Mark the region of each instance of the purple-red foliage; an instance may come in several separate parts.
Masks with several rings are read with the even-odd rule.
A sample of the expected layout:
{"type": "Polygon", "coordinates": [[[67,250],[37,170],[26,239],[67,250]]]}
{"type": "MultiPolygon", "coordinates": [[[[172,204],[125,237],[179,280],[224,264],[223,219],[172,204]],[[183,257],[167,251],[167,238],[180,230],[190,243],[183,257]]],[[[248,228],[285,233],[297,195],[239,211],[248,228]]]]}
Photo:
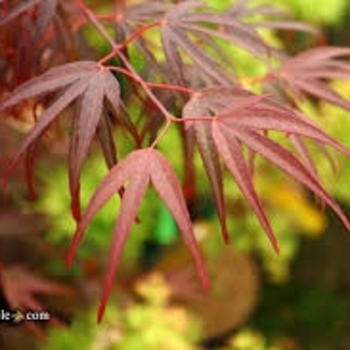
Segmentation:
{"type": "Polygon", "coordinates": [[[27,182],[33,187],[33,171],[34,149],[53,122],[63,114],[71,118],[70,143],[68,159],[69,182],[73,216],[78,223],[67,258],[67,266],[71,265],[86,228],[97,212],[113,194],[119,193],[122,201],[115,226],[98,319],[102,319],[122,250],[137,216],[138,207],[149,185],[153,186],[172,214],[193,257],[203,284],[208,285],[205,269],[193,231],[185,199],[195,194],[193,155],[197,146],[208,177],[225,241],[230,241],[226,223],[225,196],[223,185],[223,164],[227,168],[265,231],[275,251],[280,249],[254,184],[253,158],[259,155],[302,184],[333,209],[349,230],[350,224],[341,209],[323,186],[304,139],[310,139],[323,150],[327,145],[350,157],[350,151],[324,132],[298,109],[299,99],[311,96],[350,110],[350,103],[334,91],[328,83],[333,79],[349,79],[350,65],[341,58],[350,56],[350,49],[339,47],[314,47],[291,58],[282,50],[270,47],[257,31],[259,27],[293,31],[298,30],[318,35],[317,29],[284,18],[281,12],[269,6],[250,7],[248,1],[238,0],[224,12],[216,11],[202,1],[145,1],[130,6],[124,1],[97,1],[90,7],[81,0],[42,0],[14,1],[0,2],[0,93],[3,97],[0,109],[4,122],[13,109],[31,99],[44,110],[15,153],[4,176],[4,186],[8,182],[10,174],[22,155],[26,154],[27,182]],[[280,91],[290,97],[282,103],[275,95],[255,94],[240,86],[236,76],[234,63],[219,41],[245,50],[272,69],[260,82],[275,80],[280,91]],[[98,187],[83,215],[80,206],[80,179],[82,168],[94,138],[100,143],[103,155],[110,171],[98,187]],[[180,123],[184,126],[181,130],[186,156],[185,182],[182,187],[169,161],[157,148],[158,142],[171,126],[180,123]],[[117,128],[123,128],[135,142],[136,148],[119,161],[114,136],[117,128]],[[104,48],[111,50],[106,54],[91,46],[84,30],[89,27],[96,31],[104,48]],[[282,133],[291,144],[290,149],[268,136],[270,129],[282,133]],[[135,55],[141,57],[146,68],[138,70],[133,64],[135,55]],[[132,115],[128,108],[132,103],[140,106],[138,115],[132,115]],[[158,44],[149,40],[148,32],[158,35],[158,44]],[[104,13],[98,11],[102,3],[109,8],[104,13]]]}

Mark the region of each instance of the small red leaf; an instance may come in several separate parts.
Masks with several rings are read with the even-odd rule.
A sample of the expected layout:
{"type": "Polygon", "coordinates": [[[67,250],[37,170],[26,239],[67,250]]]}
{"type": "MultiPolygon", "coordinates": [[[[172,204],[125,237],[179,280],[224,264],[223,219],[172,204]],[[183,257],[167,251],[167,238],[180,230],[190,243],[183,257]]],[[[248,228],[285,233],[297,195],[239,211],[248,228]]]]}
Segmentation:
{"type": "Polygon", "coordinates": [[[100,304],[98,312],[98,322],[101,322],[107,303],[111,291],[113,286],[114,278],[125,243],[137,216],[137,211],[149,184],[149,176],[146,169],[147,164],[141,163],[137,170],[142,176],[135,176],[134,178],[127,187],[123,195],[122,203],[114,230],[107,270],[100,304]]]}
{"type": "Polygon", "coordinates": [[[212,128],[213,138],[219,153],[223,158],[229,170],[233,176],[242,193],[256,214],[261,224],[265,230],[275,251],[279,252],[277,240],[267,219],[262,206],[255,191],[252,179],[252,174],[248,165],[244,158],[243,153],[237,140],[230,135],[230,129],[221,124],[218,120],[213,122],[212,128]]]}
{"type": "Polygon", "coordinates": [[[184,172],[185,170],[183,190],[186,200],[190,201],[194,199],[196,194],[195,172],[194,161],[194,153],[195,141],[194,132],[193,128],[190,127],[185,130],[185,146],[184,144],[185,150],[185,167],[184,172]]]}
{"type": "Polygon", "coordinates": [[[289,135],[289,139],[300,156],[305,165],[308,169],[310,173],[312,173],[316,178],[318,175],[318,173],[312,157],[309,152],[308,149],[303,140],[299,135],[297,135],[291,134],[293,135],[289,135]]]}
{"type": "Polygon", "coordinates": [[[330,206],[342,221],[345,227],[350,231],[350,223],[340,208],[335,201],[325,190],[314,175],[308,171],[308,170],[290,151],[269,139],[256,132],[250,131],[240,131],[238,138],[256,152],[263,156],[271,162],[275,164],[292,177],[307,187],[330,206]]]}
{"type": "Polygon", "coordinates": [[[350,66],[347,62],[343,62],[335,59],[346,56],[350,56],[350,49],[343,47],[317,47],[302,52],[296,56],[286,60],[279,73],[279,78],[292,90],[298,99],[304,95],[302,94],[311,95],[350,111],[350,102],[344,98],[330,87],[327,83],[330,79],[349,79],[350,75],[350,66]]]}
{"type": "Polygon", "coordinates": [[[97,67],[95,62],[85,61],[79,61],[52,68],[43,74],[28,81],[22,84],[12,91],[0,106],[0,112],[19,103],[27,99],[43,95],[64,87],[81,79],[87,78],[95,71],[97,67]]]}
{"type": "Polygon", "coordinates": [[[209,284],[200,252],[193,231],[189,215],[180,185],[174,172],[165,157],[159,152],[153,149],[143,149],[134,151],[112,168],[95,192],[77,228],[67,255],[66,263],[67,267],[71,265],[78,246],[83,237],[84,232],[87,226],[99,210],[111,196],[127,183],[123,194],[121,208],[115,225],[108,267],[98,314],[98,322],[102,320],[108,298],[112,289],[114,276],[128,235],[136,218],[138,207],[142,200],[150,180],[151,180],[156,190],[173,215],[182,233],[183,239],[190,249],[203,284],[207,288],[209,284]]]}
{"type": "MultiPolygon", "coordinates": [[[[79,106],[72,127],[73,127],[70,145],[69,160],[69,182],[72,201],[71,205],[73,217],[78,221],[80,217],[80,178],[82,166],[87,156],[89,147],[94,137],[106,103],[107,103],[114,116],[117,116],[120,102],[120,92],[119,83],[109,71],[101,67],[96,62],[83,61],[67,64],[53,68],[41,75],[17,87],[3,103],[0,107],[0,111],[10,107],[26,99],[45,94],[59,89],[63,90],[54,101],[43,113],[31,131],[26,137],[10,162],[5,180],[6,185],[10,174],[20,157],[32,144],[38,140],[49,125],[69,104],[79,97],[79,106]]],[[[112,151],[112,147],[104,147],[105,152],[112,151]]],[[[111,146],[111,138],[108,139],[109,146],[111,146]]],[[[110,124],[105,124],[106,128],[110,124]]]]}
{"type": "Polygon", "coordinates": [[[124,184],[128,179],[132,179],[140,165],[140,157],[142,150],[137,150],[128,155],[126,158],[113,167],[98,187],[90,201],[88,206],[83,216],[79,222],[77,229],[74,235],[67,255],[66,264],[68,268],[72,263],[78,246],[83,237],[85,229],[96,214],[101,208],[124,184]]]}
{"type": "Polygon", "coordinates": [[[152,152],[152,161],[150,164],[150,174],[153,185],[173,216],[179,227],[183,238],[190,250],[197,266],[197,270],[201,278],[202,284],[205,289],[209,288],[209,283],[205,268],[193,230],[189,215],[179,182],[173,170],[169,164],[167,159],[159,152],[154,150],[148,152],[152,152]]]}
{"type": "MultiPolygon", "coordinates": [[[[104,95],[106,90],[104,84],[104,83],[109,77],[110,73],[104,70],[100,70],[93,76],[89,80],[88,85],[80,98],[76,116],[77,121],[74,124],[73,134],[71,137],[71,141],[73,145],[70,149],[69,166],[71,195],[72,201],[72,211],[76,220],[79,220],[80,214],[80,203],[79,196],[80,183],[79,181],[82,167],[87,155],[89,147],[95,135],[97,127],[102,116],[104,95]]],[[[118,99],[112,103],[118,104],[120,98],[119,93],[119,86],[116,82],[117,94],[118,99]]],[[[110,94],[115,93],[112,90],[110,94]]]]}
{"type": "MultiPolygon", "coordinates": [[[[228,169],[233,176],[243,195],[249,203],[267,234],[275,250],[278,251],[277,242],[254,188],[251,158],[245,161],[242,149],[243,145],[247,146],[252,155],[259,154],[275,165],[305,186],[331,207],[342,221],[346,228],[350,229],[350,223],[336,202],[327,192],[318,179],[317,172],[302,138],[305,137],[314,140],[319,147],[330,146],[340,151],[350,158],[350,151],[325,133],[299,112],[283,105],[265,96],[259,96],[239,88],[220,87],[204,89],[195,94],[184,110],[184,116],[193,119],[214,114],[212,121],[190,121],[186,123],[189,131],[200,126],[206,129],[210,124],[211,130],[211,137],[202,129],[196,136],[202,144],[202,153],[207,146],[208,140],[213,139],[217,152],[209,152],[213,158],[218,154],[223,158],[228,169]],[[268,130],[276,130],[286,134],[293,144],[300,159],[290,150],[282,146],[268,137],[268,130]]],[[[212,169],[208,173],[208,177],[218,181],[216,171],[212,169]]]]}
{"type": "MultiPolygon", "coordinates": [[[[225,201],[223,191],[223,184],[221,166],[211,133],[211,126],[209,122],[203,123],[194,121],[186,123],[186,138],[194,137],[206,170],[214,197],[216,207],[220,221],[222,233],[225,242],[228,243],[230,239],[226,223],[225,201]]],[[[206,116],[210,117],[210,111],[207,104],[211,105],[206,94],[203,95],[199,94],[193,96],[189,102],[183,107],[183,118],[194,118],[200,116],[204,117],[206,116]]]]}
{"type": "Polygon", "coordinates": [[[29,134],[24,139],[9,163],[5,178],[3,187],[5,188],[7,184],[10,175],[13,169],[23,154],[42,134],[49,125],[57,116],[65,108],[76,98],[83,92],[86,87],[86,81],[79,81],[70,87],[49,107],[45,110],[29,134]]]}

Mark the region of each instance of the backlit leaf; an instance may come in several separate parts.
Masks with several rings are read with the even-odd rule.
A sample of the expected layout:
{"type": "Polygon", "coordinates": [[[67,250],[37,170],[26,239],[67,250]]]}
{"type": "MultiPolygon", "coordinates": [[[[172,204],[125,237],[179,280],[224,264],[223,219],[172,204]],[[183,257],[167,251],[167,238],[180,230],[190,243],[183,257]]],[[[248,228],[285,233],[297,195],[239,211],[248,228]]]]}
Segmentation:
{"type": "Polygon", "coordinates": [[[119,84],[109,71],[99,66],[96,62],[84,61],[67,64],[53,68],[41,75],[17,87],[3,103],[0,107],[0,112],[27,99],[46,94],[50,92],[58,91],[56,99],[46,108],[33,128],[22,142],[9,165],[8,176],[24,152],[28,150],[30,146],[40,138],[46,129],[59,115],[67,107],[75,100],[79,101],[73,125],[69,156],[69,176],[72,201],[72,211],[74,218],[78,220],[80,216],[80,185],[79,181],[82,166],[86,158],[89,147],[95,134],[107,102],[115,117],[118,113],[120,96],[119,84]]]}
{"type": "MultiPolygon", "coordinates": [[[[278,251],[277,242],[258,196],[254,188],[252,167],[249,159],[244,158],[243,145],[255,154],[259,154],[275,165],[305,186],[335,211],[346,227],[350,228],[349,222],[333,198],[329,195],[320,182],[315,166],[311,160],[310,155],[303,142],[303,138],[314,140],[318,146],[330,146],[340,151],[350,158],[350,151],[329,136],[298,111],[281,104],[266,96],[256,95],[240,88],[230,88],[220,87],[204,89],[195,94],[184,110],[185,116],[193,118],[187,124],[187,128],[211,128],[211,133],[204,132],[199,136],[200,142],[196,141],[202,148],[201,154],[207,152],[207,156],[202,157],[205,163],[210,181],[214,183],[219,183],[217,171],[212,169],[208,172],[208,159],[215,158],[220,155],[234,178],[243,195],[247,200],[266,232],[275,250],[278,251]],[[268,130],[280,131],[288,137],[295,148],[295,153],[268,137],[268,130]],[[208,152],[203,145],[213,141],[217,152],[208,152]],[[212,115],[212,120],[200,120],[205,116],[212,115]],[[197,116],[199,120],[193,121],[197,116]]],[[[217,208],[219,201],[220,194],[215,194],[217,208]]]]}
{"type": "Polygon", "coordinates": [[[350,102],[344,98],[329,86],[327,82],[331,79],[349,79],[350,75],[350,66],[347,62],[339,60],[339,58],[350,56],[350,49],[343,47],[318,47],[304,51],[297,55],[285,61],[279,72],[279,78],[295,93],[297,98],[301,98],[306,94],[321,99],[350,111],[350,102]]]}
{"type": "MultiPolygon", "coordinates": [[[[220,221],[222,232],[225,242],[229,242],[229,234],[227,229],[226,220],[225,202],[223,192],[223,184],[221,166],[217,152],[211,135],[210,124],[209,123],[201,123],[194,122],[190,123],[186,123],[187,127],[186,134],[187,138],[194,138],[200,152],[211,187],[214,197],[215,203],[220,221]]],[[[204,99],[195,95],[185,106],[183,109],[183,118],[201,116],[203,117],[210,116],[210,111],[204,99]]],[[[193,158],[188,161],[193,163],[193,158]]],[[[191,163],[188,165],[194,167],[191,163]]],[[[190,143],[191,139],[186,142],[190,143]]]]}
{"type": "Polygon", "coordinates": [[[208,288],[208,280],[198,245],[195,238],[190,218],[182,192],[181,187],[174,172],[166,159],[159,151],[149,148],[131,152],[128,156],[113,167],[96,190],[86,210],[79,223],[71,244],[67,257],[67,267],[72,264],[77,248],[83,237],[85,229],[99,210],[121,187],[125,185],[120,211],[114,229],[107,274],[105,279],[101,302],[97,319],[101,322],[113,285],[113,281],[123,248],[137,215],[137,211],[150,181],[173,216],[182,234],[184,240],[191,252],[196,265],[204,287],[208,288]]]}

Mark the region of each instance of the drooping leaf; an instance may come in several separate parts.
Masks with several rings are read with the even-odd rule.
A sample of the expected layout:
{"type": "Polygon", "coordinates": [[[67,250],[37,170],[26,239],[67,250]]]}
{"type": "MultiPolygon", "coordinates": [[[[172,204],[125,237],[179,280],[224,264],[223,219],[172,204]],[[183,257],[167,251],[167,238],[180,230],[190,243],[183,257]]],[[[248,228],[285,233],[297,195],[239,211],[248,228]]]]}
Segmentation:
{"type": "Polygon", "coordinates": [[[161,38],[162,40],[164,53],[170,70],[174,72],[173,77],[175,82],[182,84],[186,83],[184,73],[184,67],[183,58],[180,54],[180,48],[185,51],[188,56],[192,59],[194,63],[200,67],[203,72],[215,82],[224,85],[230,85],[233,80],[229,78],[232,73],[226,72],[224,68],[219,65],[216,60],[190,40],[184,26],[186,22],[186,17],[193,11],[204,9],[203,3],[196,1],[187,1],[176,5],[167,12],[163,20],[163,24],[161,30],[161,38]]]}
{"type": "Polygon", "coordinates": [[[39,301],[36,301],[35,294],[40,293],[62,295],[68,295],[72,293],[70,289],[59,283],[40,278],[23,267],[19,266],[11,266],[13,267],[8,267],[2,271],[2,283],[4,294],[10,306],[15,309],[20,308],[26,309],[41,310],[42,308],[39,301]]]}
{"type": "Polygon", "coordinates": [[[30,80],[22,84],[12,91],[10,95],[4,100],[0,106],[0,111],[13,106],[23,101],[37,96],[41,96],[79,81],[85,78],[89,78],[89,74],[93,74],[96,69],[96,62],[88,61],[79,61],[52,68],[43,74],[30,80]]]}
{"type": "MultiPolygon", "coordinates": [[[[186,123],[186,131],[187,143],[190,144],[194,138],[200,152],[211,187],[214,197],[215,203],[220,221],[223,237],[226,243],[229,241],[229,234],[227,229],[226,220],[225,202],[223,192],[223,184],[221,166],[217,152],[211,134],[210,123],[198,123],[195,121],[191,123],[186,123]]],[[[211,112],[208,108],[209,107],[204,99],[196,95],[184,106],[182,114],[184,118],[188,117],[205,116],[209,117],[211,112]]],[[[188,163],[194,163],[193,159],[189,159],[188,163]]],[[[194,157],[192,152],[186,155],[194,157]]],[[[190,168],[194,165],[189,164],[190,168]]]]}
{"type": "Polygon", "coordinates": [[[344,61],[339,60],[339,58],[350,56],[350,49],[345,47],[330,47],[318,47],[307,50],[285,61],[283,65],[278,72],[278,76],[295,95],[299,99],[306,95],[310,95],[316,98],[323,100],[340,107],[348,111],[350,110],[350,102],[343,97],[328,85],[329,80],[338,79],[349,79],[350,75],[350,64],[344,61]]]}
{"type": "Polygon", "coordinates": [[[114,142],[113,137],[111,130],[110,120],[107,114],[102,117],[97,129],[97,137],[100,143],[103,154],[108,168],[111,169],[117,162],[117,151],[116,146],[114,142]]]}
{"type": "Polygon", "coordinates": [[[306,167],[307,166],[308,167],[310,172],[312,173],[317,177],[318,172],[316,166],[308,149],[305,143],[302,138],[298,135],[291,134],[293,135],[289,135],[289,139],[300,156],[306,167]]]}
{"type": "Polygon", "coordinates": [[[238,18],[242,21],[250,18],[249,25],[255,28],[270,28],[284,30],[305,32],[319,37],[320,33],[318,29],[306,23],[298,22],[291,20],[288,13],[280,8],[270,5],[263,5],[251,6],[251,2],[244,0],[238,0],[226,11],[238,18]]]}
{"type": "Polygon", "coordinates": [[[267,233],[271,243],[277,253],[279,250],[277,240],[268,221],[264,212],[263,207],[255,191],[252,179],[252,175],[248,163],[244,158],[243,153],[238,140],[234,138],[230,138],[229,130],[224,131],[220,129],[219,123],[213,123],[212,136],[220,153],[224,160],[230,172],[233,176],[242,193],[257,216],[262,226],[267,233]]]}
{"type": "Polygon", "coordinates": [[[67,267],[72,264],[77,248],[83,237],[85,229],[99,210],[122,186],[126,185],[122,200],[121,208],[114,228],[113,239],[110,251],[109,263],[104,285],[101,302],[98,314],[98,322],[102,319],[109,295],[112,289],[114,276],[119,262],[121,253],[136,217],[138,208],[150,181],[174,217],[182,234],[184,240],[190,249],[203,284],[207,288],[208,280],[198,245],[195,238],[192,226],[180,185],[174,172],[166,159],[159,151],[149,148],[134,151],[112,168],[95,192],[76,230],[67,257],[67,267]]]}
{"type": "Polygon", "coordinates": [[[260,133],[252,131],[241,132],[239,137],[242,142],[243,137],[246,145],[254,150],[272,163],[276,165],[296,180],[305,186],[323,201],[330,206],[339,217],[347,229],[350,229],[350,223],[336,202],[326,191],[313,173],[310,173],[308,168],[303,165],[290,151],[268,138],[262,136],[260,133]]]}
{"type": "Polygon", "coordinates": [[[76,126],[71,137],[71,142],[74,142],[75,147],[71,147],[70,157],[69,161],[70,183],[72,202],[72,209],[78,219],[80,215],[79,210],[80,206],[79,197],[80,187],[79,180],[82,167],[87,155],[89,147],[95,134],[102,115],[104,99],[105,96],[117,111],[119,108],[119,94],[120,92],[119,85],[114,77],[106,70],[101,70],[90,79],[88,85],[79,100],[79,106],[76,117],[77,121],[76,126]]]}
{"type": "Polygon", "coordinates": [[[195,140],[194,132],[193,128],[188,127],[184,134],[184,153],[185,157],[184,166],[184,181],[183,190],[185,197],[187,201],[194,201],[196,193],[195,171],[194,162],[195,140]]]}
{"type": "MultiPolygon", "coordinates": [[[[129,38],[133,36],[136,32],[149,25],[151,20],[151,25],[157,23],[164,15],[171,5],[168,2],[152,0],[147,2],[147,6],[143,3],[131,3],[118,5],[118,17],[113,11],[103,17],[100,21],[112,23],[115,28],[115,38],[117,43],[122,43],[129,38]]],[[[159,73],[163,75],[165,74],[165,69],[156,57],[155,53],[152,47],[155,44],[146,37],[141,35],[133,38],[133,43],[139,52],[139,56],[147,62],[147,72],[155,72],[157,76],[159,73]]],[[[128,47],[123,48],[125,56],[129,58],[128,53],[128,47]]]]}
{"type": "MultiPolygon", "coordinates": [[[[73,291],[65,285],[37,276],[22,266],[12,266],[8,267],[2,268],[1,272],[2,290],[9,306],[13,310],[30,310],[39,312],[44,310],[45,306],[38,298],[38,294],[45,295],[53,295],[69,297],[73,296],[73,291]]],[[[25,321],[25,326],[38,338],[45,341],[45,335],[41,327],[40,327],[34,322],[25,321]]],[[[52,314],[49,320],[51,324],[60,323],[52,314]]],[[[22,318],[17,321],[21,322],[22,318]]]]}
{"type": "MultiPolygon", "coordinates": [[[[212,157],[221,156],[244,196],[255,213],[276,251],[278,251],[278,245],[253,184],[253,174],[249,159],[245,159],[243,149],[244,145],[255,154],[259,154],[305,186],[335,211],[346,227],[350,228],[349,222],[333,198],[329,195],[320,182],[315,167],[303,142],[304,137],[315,141],[317,145],[331,146],[350,157],[350,151],[329,136],[298,111],[283,105],[266,96],[259,96],[239,88],[230,88],[220,87],[203,89],[196,94],[189,106],[193,109],[185,115],[192,118],[203,117],[206,109],[213,114],[212,120],[188,121],[189,128],[210,126],[211,134],[202,134],[201,136],[207,144],[212,139],[216,148],[216,152],[212,153],[212,157]],[[296,150],[295,154],[290,150],[268,137],[268,130],[275,130],[281,132],[290,138],[296,150]],[[198,104],[199,108],[192,108],[198,104]]],[[[214,182],[218,182],[216,171],[212,170],[212,174],[207,176],[214,182]]]]}
{"type": "Polygon", "coordinates": [[[181,2],[175,5],[167,11],[162,21],[161,37],[164,53],[169,67],[173,72],[173,77],[178,84],[183,84],[187,81],[185,77],[183,55],[179,53],[184,52],[193,62],[214,84],[231,85],[234,79],[234,73],[228,67],[232,66],[232,62],[224,65],[223,62],[227,62],[227,56],[223,50],[218,50],[217,42],[212,39],[220,39],[234,45],[239,46],[267,64],[270,57],[284,58],[285,54],[267,44],[257,31],[257,27],[275,28],[306,31],[317,35],[317,30],[307,25],[287,20],[281,20],[281,13],[272,7],[257,6],[249,9],[245,1],[237,1],[232,7],[220,12],[211,8],[203,2],[194,0],[181,2]],[[280,20],[276,21],[271,15],[275,15],[279,13],[280,20]],[[216,54],[216,58],[206,49],[211,48],[216,54]],[[260,20],[253,19],[260,16],[260,20]]]}
{"type": "Polygon", "coordinates": [[[88,150],[97,129],[99,122],[103,115],[103,110],[106,102],[115,116],[119,112],[120,90],[118,82],[108,70],[100,67],[96,62],[82,61],[53,68],[41,75],[17,87],[3,103],[0,107],[0,112],[17,104],[29,98],[40,97],[50,92],[58,91],[56,99],[46,108],[33,128],[23,141],[9,164],[6,182],[12,170],[24,152],[28,150],[32,144],[38,140],[49,125],[59,116],[61,112],[75,100],[79,99],[79,104],[73,125],[69,158],[70,189],[72,198],[72,208],[73,216],[78,220],[80,216],[79,181],[82,166],[86,158],[88,150]]]}

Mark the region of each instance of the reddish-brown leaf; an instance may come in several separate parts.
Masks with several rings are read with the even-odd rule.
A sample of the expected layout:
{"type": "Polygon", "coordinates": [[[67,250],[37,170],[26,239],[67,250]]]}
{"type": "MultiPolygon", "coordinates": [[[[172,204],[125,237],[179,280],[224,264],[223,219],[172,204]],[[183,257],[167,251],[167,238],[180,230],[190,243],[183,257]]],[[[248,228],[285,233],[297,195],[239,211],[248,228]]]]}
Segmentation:
{"type": "Polygon", "coordinates": [[[300,156],[300,157],[304,163],[308,168],[311,174],[312,172],[317,178],[318,174],[317,169],[315,164],[309,151],[303,139],[298,135],[291,134],[290,136],[289,134],[289,139],[291,143],[300,156]]]}
{"type": "Polygon", "coordinates": [[[245,160],[239,141],[230,135],[230,129],[221,129],[220,123],[214,121],[212,128],[212,136],[215,142],[217,148],[225,162],[230,172],[233,176],[243,195],[257,216],[262,226],[267,233],[271,243],[277,253],[279,250],[277,240],[268,221],[264,212],[263,207],[255,191],[250,168],[247,161],[245,160]]]}
{"type": "Polygon", "coordinates": [[[100,70],[90,78],[89,83],[79,100],[79,106],[77,111],[75,125],[71,139],[74,147],[70,147],[69,167],[71,196],[72,200],[72,210],[77,220],[80,216],[79,208],[80,209],[79,195],[80,189],[80,175],[82,167],[87,155],[89,147],[94,137],[103,112],[104,97],[106,96],[111,104],[117,111],[119,108],[119,96],[120,92],[119,85],[113,76],[106,70],[100,70]]]}
{"type": "Polygon", "coordinates": [[[78,220],[80,216],[80,185],[79,181],[82,166],[86,158],[89,146],[96,132],[99,122],[103,115],[103,110],[106,102],[113,115],[118,115],[120,96],[119,83],[109,71],[100,67],[96,62],[82,61],[53,68],[41,75],[21,85],[13,91],[0,107],[0,112],[21,102],[26,99],[46,94],[58,90],[57,98],[43,113],[31,131],[26,137],[16,152],[9,165],[8,176],[24,152],[29,149],[32,144],[38,140],[52,121],[58,117],[63,110],[75,100],[79,98],[79,104],[73,125],[69,157],[70,188],[72,200],[72,211],[74,218],[78,220]]]}
{"type": "MultiPolygon", "coordinates": [[[[172,76],[177,83],[182,84],[186,83],[183,58],[179,53],[180,49],[184,51],[202,71],[206,75],[214,82],[224,85],[231,85],[233,73],[227,72],[225,68],[221,65],[214,58],[201,48],[189,38],[188,33],[192,31],[195,35],[193,28],[186,28],[185,23],[188,27],[191,23],[187,23],[187,16],[190,22],[190,15],[194,13],[200,9],[204,10],[205,6],[200,1],[186,1],[175,5],[168,11],[164,17],[161,33],[161,37],[164,51],[169,69],[173,72],[172,76]]],[[[198,25],[198,28],[206,27],[198,25]]],[[[194,23],[193,27],[197,28],[194,23]]]]}
{"type": "MultiPolygon", "coordinates": [[[[318,178],[316,169],[303,142],[303,138],[313,139],[317,145],[333,147],[343,153],[350,158],[350,151],[326,134],[312,122],[298,112],[264,96],[260,96],[238,88],[208,88],[200,91],[186,107],[186,116],[193,118],[213,114],[212,121],[188,121],[188,128],[207,127],[210,123],[211,133],[204,133],[200,135],[203,153],[204,148],[203,144],[214,142],[217,151],[212,153],[211,157],[217,157],[217,154],[221,155],[228,169],[233,176],[243,195],[253,209],[276,251],[279,251],[276,240],[254,187],[252,170],[249,159],[245,159],[242,148],[244,144],[254,154],[259,154],[275,165],[305,186],[335,211],[346,227],[350,228],[349,222],[336,202],[327,192],[321,184],[318,178]],[[277,143],[268,137],[267,130],[274,130],[282,132],[290,139],[296,150],[296,155],[290,150],[277,143]]],[[[212,182],[218,182],[217,170],[211,169],[208,175],[212,182]]]]}
{"type": "Polygon", "coordinates": [[[5,109],[13,106],[23,101],[37,96],[41,96],[62,88],[88,77],[97,70],[96,62],[88,61],[79,61],[52,68],[43,74],[28,81],[22,84],[12,91],[10,95],[4,100],[0,106],[0,112],[5,109]]]}
{"type": "Polygon", "coordinates": [[[249,25],[255,28],[269,28],[286,30],[293,31],[300,31],[319,36],[320,32],[318,29],[306,23],[298,22],[290,20],[287,12],[275,6],[269,5],[263,5],[251,6],[251,2],[244,0],[237,0],[227,11],[228,13],[242,21],[249,19],[249,25]]]}
{"type": "Polygon", "coordinates": [[[313,173],[310,173],[309,169],[302,163],[288,150],[277,143],[255,131],[243,131],[239,130],[239,135],[235,135],[249,147],[280,168],[296,180],[304,185],[323,201],[329,205],[332,208],[342,221],[347,229],[350,229],[350,223],[336,202],[327,192],[313,173]]]}
{"type": "MultiPolygon", "coordinates": [[[[37,296],[40,295],[53,295],[69,297],[73,296],[73,291],[64,285],[35,275],[22,266],[10,266],[2,269],[1,274],[2,290],[7,302],[11,309],[16,310],[24,310],[43,311],[45,307],[37,296]]],[[[25,322],[25,326],[40,339],[45,340],[45,335],[41,327],[32,322],[25,322]]],[[[51,316],[50,321],[51,324],[59,324],[59,321],[55,317],[51,316]]]]}
{"type": "Polygon", "coordinates": [[[329,86],[327,82],[334,79],[349,79],[350,75],[350,66],[347,62],[339,60],[339,58],[350,56],[350,49],[343,47],[318,47],[301,52],[296,56],[285,61],[279,72],[279,78],[295,93],[297,98],[302,98],[304,94],[313,96],[343,108],[350,111],[350,102],[344,98],[329,86]]]}
{"type": "Polygon", "coordinates": [[[223,85],[232,85],[234,74],[230,69],[232,62],[228,63],[227,56],[224,50],[220,50],[215,39],[219,38],[231,44],[236,45],[246,50],[263,62],[267,63],[270,56],[284,58],[286,54],[266,44],[258,32],[256,27],[266,27],[306,31],[315,34],[316,30],[310,26],[287,20],[282,19],[279,11],[279,21],[275,21],[273,17],[277,11],[271,7],[258,6],[253,9],[247,6],[245,2],[240,1],[235,3],[232,7],[224,11],[219,12],[200,1],[184,1],[176,4],[167,11],[162,22],[161,36],[163,48],[167,63],[174,73],[173,77],[180,85],[187,81],[184,69],[183,55],[179,55],[181,51],[185,52],[193,62],[213,83],[223,85]],[[262,17],[262,21],[253,21],[257,16],[262,17]],[[208,48],[216,53],[216,57],[209,52],[208,48]],[[250,17],[248,22],[246,17],[250,17]]]}
{"type": "Polygon", "coordinates": [[[56,100],[45,110],[29,134],[25,138],[17,149],[15,154],[11,160],[8,167],[7,175],[5,179],[5,186],[14,167],[18,163],[19,159],[28,148],[34,142],[38,139],[53,120],[75,99],[82,93],[86,86],[86,81],[79,81],[78,83],[71,86],[56,100]]]}
{"type": "MultiPolygon", "coordinates": [[[[186,137],[191,139],[194,138],[197,145],[206,170],[214,197],[215,203],[220,221],[223,237],[226,243],[229,241],[229,234],[227,229],[226,220],[225,202],[223,192],[223,184],[221,166],[217,152],[211,135],[211,131],[209,122],[205,123],[198,123],[196,121],[192,122],[186,123],[186,137]]],[[[203,117],[212,115],[206,100],[203,96],[195,94],[189,102],[184,106],[182,114],[184,118],[188,118],[201,116],[203,117]]],[[[193,154],[189,152],[188,157],[193,156],[193,154]]],[[[188,162],[193,163],[193,159],[189,159],[188,162]]],[[[187,140],[188,145],[193,141],[187,140]]],[[[190,164],[192,168],[194,164],[190,164]]]]}
{"type": "Polygon", "coordinates": [[[109,295],[112,289],[114,276],[119,262],[121,253],[136,217],[138,208],[150,181],[172,214],[180,229],[184,240],[190,249],[204,286],[208,288],[208,280],[198,245],[195,238],[189,215],[180,185],[174,172],[165,157],[156,150],[149,148],[134,151],[112,168],[95,192],[76,230],[67,257],[67,267],[72,264],[78,246],[83,237],[85,229],[102,206],[123,186],[127,183],[122,199],[121,208],[114,228],[113,239],[110,251],[109,263],[104,284],[101,302],[98,314],[98,322],[102,319],[109,295]]]}

